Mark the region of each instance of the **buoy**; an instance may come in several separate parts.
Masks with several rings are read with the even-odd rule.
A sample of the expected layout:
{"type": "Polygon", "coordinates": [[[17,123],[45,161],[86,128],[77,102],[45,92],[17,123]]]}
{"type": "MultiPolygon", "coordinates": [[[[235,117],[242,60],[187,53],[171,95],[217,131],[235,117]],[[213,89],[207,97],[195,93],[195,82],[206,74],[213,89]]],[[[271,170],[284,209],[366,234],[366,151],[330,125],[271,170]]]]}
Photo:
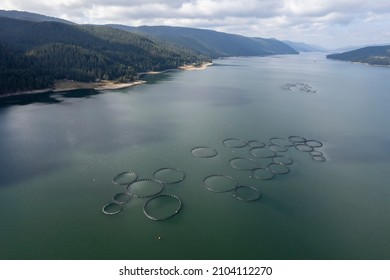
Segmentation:
{"type": "Polygon", "coordinates": [[[158,240],[162,240],[162,237],[160,236],[158,236],[158,240]]]}

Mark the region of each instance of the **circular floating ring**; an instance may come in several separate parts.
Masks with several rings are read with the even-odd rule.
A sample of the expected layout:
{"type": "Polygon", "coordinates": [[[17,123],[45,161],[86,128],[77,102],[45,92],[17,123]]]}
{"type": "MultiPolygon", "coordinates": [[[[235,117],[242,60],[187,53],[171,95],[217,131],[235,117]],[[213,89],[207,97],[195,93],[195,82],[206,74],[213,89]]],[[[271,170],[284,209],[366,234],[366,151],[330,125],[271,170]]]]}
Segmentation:
{"type": "Polygon", "coordinates": [[[326,160],[327,159],[323,156],[312,156],[312,158],[314,161],[321,162],[325,162],[326,160]]]}
{"type": "Polygon", "coordinates": [[[283,174],[281,175],[288,174],[290,171],[290,169],[285,165],[281,163],[270,163],[267,167],[267,169],[271,171],[272,173],[277,174],[283,174]]]}
{"type": "Polygon", "coordinates": [[[256,140],[251,140],[249,141],[248,141],[247,145],[250,147],[263,148],[267,145],[266,144],[260,141],[256,140]]]}
{"type": "Polygon", "coordinates": [[[257,179],[260,180],[272,180],[274,178],[275,174],[271,172],[268,168],[257,168],[252,170],[251,175],[252,176],[257,179]]]}
{"type": "Polygon", "coordinates": [[[198,158],[210,158],[214,157],[219,153],[214,149],[209,147],[203,146],[199,147],[196,147],[192,149],[191,150],[192,155],[198,158]]]}
{"type": "Polygon", "coordinates": [[[272,158],[277,155],[276,154],[274,151],[264,148],[254,147],[249,150],[250,155],[254,156],[252,157],[265,158],[272,158]]]}
{"type": "Polygon", "coordinates": [[[306,142],[306,138],[299,136],[289,136],[288,139],[295,144],[301,143],[305,143],[306,142]]]}
{"type": "Polygon", "coordinates": [[[113,215],[117,214],[121,212],[123,208],[123,204],[120,204],[116,202],[112,202],[107,204],[102,207],[102,212],[107,215],[113,215]]]}
{"type": "Polygon", "coordinates": [[[262,195],[260,191],[257,189],[253,187],[249,186],[237,186],[234,190],[233,196],[239,200],[246,202],[250,202],[255,201],[261,198],[262,195]]]}
{"type": "Polygon", "coordinates": [[[306,145],[311,147],[314,148],[319,148],[323,146],[324,145],[320,142],[316,140],[306,140],[305,143],[306,145]]]}
{"type": "Polygon", "coordinates": [[[168,219],[174,216],[179,213],[182,207],[182,202],[180,198],[174,195],[168,194],[161,194],[151,198],[144,203],[143,210],[145,216],[152,220],[156,221],[160,221],[168,219]],[[162,213],[153,213],[157,211],[164,212],[162,213]]]}
{"type": "Polygon", "coordinates": [[[132,197],[132,195],[128,193],[119,193],[115,195],[114,194],[113,201],[116,203],[120,204],[124,204],[130,201],[132,197]]]}
{"type": "Polygon", "coordinates": [[[246,146],[247,146],[248,143],[245,140],[237,138],[230,138],[223,140],[223,145],[228,148],[242,148],[246,146]]]}
{"type": "Polygon", "coordinates": [[[132,183],[127,186],[127,192],[132,195],[139,198],[146,198],[154,196],[162,192],[164,188],[163,184],[155,180],[149,179],[142,179],[136,181],[132,183]]]}
{"type": "Polygon", "coordinates": [[[256,168],[260,167],[258,163],[252,159],[250,158],[238,157],[232,158],[234,159],[229,160],[229,164],[233,169],[242,170],[252,170],[256,168]]]}
{"type": "Polygon", "coordinates": [[[232,178],[232,177],[225,175],[211,175],[204,178],[203,183],[204,187],[209,191],[217,193],[221,193],[233,191],[238,185],[237,181],[232,178]]]}
{"type": "Polygon", "coordinates": [[[309,153],[313,156],[323,156],[323,153],[320,151],[313,151],[309,153]]]}
{"type": "Polygon", "coordinates": [[[153,174],[154,179],[158,182],[162,184],[175,184],[180,182],[184,180],[185,178],[185,173],[181,170],[177,168],[172,168],[166,167],[168,168],[161,168],[155,171],[153,174]]]}
{"type": "Polygon", "coordinates": [[[288,150],[289,149],[285,146],[282,146],[274,144],[270,144],[268,147],[268,149],[276,153],[281,152],[287,152],[288,150]]]}
{"type": "Polygon", "coordinates": [[[138,178],[138,176],[136,172],[130,170],[130,171],[121,172],[112,179],[112,181],[114,184],[123,185],[127,185],[137,180],[138,178]]]}
{"type": "Polygon", "coordinates": [[[305,144],[297,144],[296,143],[295,148],[298,150],[302,152],[310,152],[314,151],[314,148],[305,144]]]}
{"type": "Polygon", "coordinates": [[[277,164],[289,165],[293,164],[294,160],[285,156],[279,155],[278,155],[273,158],[273,162],[277,164]]]}
{"type": "Polygon", "coordinates": [[[294,145],[295,144],[288,139],[277,137],[273,137],[271,138],[270,138],[269,142],[274,145],[285,147],[293,147],[294,145]]]}

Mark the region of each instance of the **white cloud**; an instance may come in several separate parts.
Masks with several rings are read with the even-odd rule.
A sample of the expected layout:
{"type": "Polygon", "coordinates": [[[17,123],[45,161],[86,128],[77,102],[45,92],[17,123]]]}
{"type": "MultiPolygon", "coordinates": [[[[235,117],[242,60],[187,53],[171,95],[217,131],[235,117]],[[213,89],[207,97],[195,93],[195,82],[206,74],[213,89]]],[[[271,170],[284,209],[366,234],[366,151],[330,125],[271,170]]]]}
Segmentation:
{"type": "Polygon", "coordinates": [[[389,32],[390,28],[390,1],[386,0],[369,1],[365,0],[247,0],[240,1],[234,0],[167,0],[163,1],[149,0],[50,0],[1,0],[0,9],[11,9],[22,10],[60,17],[80,23],[94,23],[98,24],[113,23],[132,25],[170,25],[206,28],[250,36],[271,37],[316,43],[328,47],[337,47],[346,45],[390,42],[389,32]]]}

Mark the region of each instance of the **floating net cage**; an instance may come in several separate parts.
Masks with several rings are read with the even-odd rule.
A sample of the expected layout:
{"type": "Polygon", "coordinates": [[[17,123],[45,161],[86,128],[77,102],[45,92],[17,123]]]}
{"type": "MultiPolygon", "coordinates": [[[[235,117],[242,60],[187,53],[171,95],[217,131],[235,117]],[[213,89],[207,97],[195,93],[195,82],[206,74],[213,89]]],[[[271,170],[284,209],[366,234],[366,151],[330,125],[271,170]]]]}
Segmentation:
{"type": "Polygon", "coordinates": [[[247,146],[248,144],[248,142],[242,139],[236,138],[230,138],[223,140],[223,145],[228,148],[242,148],[247,146]]]}
{"type": "Polygon", "coordinates": [[[221,193],[233,191],[238,185],[238,182],[231,177],[226,175],[212,175],[205,177],[203,180],[203,185],[208,191],[217,193],[221,193]]]}
{"type": "Polygon", "coordinates": [[[181,182],[185,179],[185,173],[181,170],[177,168],[164,167],[166,168],[161,168],[157,170],[153,173],[153,178],[158,182],[165,185],[166,184],[175,184],[181,182]]]}
{"type": "Polygon", "coordinates": [[[294,163],[293,159],[290,158],[286,156],[280,155],[278,155],[272,158],[273,162],[277,164],[290,165],[294,163]]]}
{"type": "Polygon", "coordinates": [[[274,144],[270,144],[269,146],[268,144],[268,149],[276,153],[283,152],[287,152],[288,150],[289,149],[285,146],[281,146],[274,144]]]}
{"type": "Polygon", "coordinates": [[[240,170],[249,170],[249,171],[254,169],[260,167],[259,163],[258,163],[254,160],[250,158],[238,157],[229,160],[229,164],[233,169],[240,170]]]}
{"type": "Polygon", "coordinates": [[[191,148],[191,152],[194,157],[201,158],[211,158],[217,156],[218,152],[214,149],[209,147],[203,146],[199,146],[201,147],[196,147],[192,149],[191,148]]]}
{"type": "Polygon", "coordinates": [[[306,145],[311,147],[314,148],[319,148],[323,146],[323,145],[320,141],[314,140],[306,140],[305,143],[306,145]]]}
{"type": "Polygon", "coordinates": [[[306,142],[306,138],[299,136],[290,136],[289,135],[288,140],[295,144],[301,143],[305,143],[306,142]]]}
{"type": "Polygon", "coordinates": [[[313,156],[323,156],[323,153],[320,151],[315,151],[315,150],[309,153],[313,156]]]}
{"type": "Polygon", "coordinates": [[[117,214],[121,212],[123,208],[123,204],[122,203],[112,202],[111,203],[105,204],[102,208],[102,212],[107,215],[113,215],[117,214]]]}
{"type": "Polygon", "coordinates": [[[270,138],[269,142],[274,145],[284,147],[293,147],[295,144],[288,139],[277,137],[273,137],[271,138],[270,138]]]}
{"type": "Polygon", "coordinates": [[[273,151],[267,148],[266,148],[252,147],[254,148],[250,148],[249,153],[251,156],[261,158],[272,158],[276,156],[277,155],[276,152],[273,151]]]}
{"type": "Polygon", "coordinates": [[[323,156],[312,156],[312,158],[314,161],[321,162],[325,162],[326,160],[327,159],[323,156]]]}
{"type": "Polygon", "coordinates": [[[256,188],[249,186],[239,186],[234,189],[233,196],[237,199],[246,202],[250,202],[255,201],[261,198],[262,195],[260,191],[256,188]]]}
{"type": "Polygon", "coordinates": [[[267,145],[265,143],[257,140],[251,140],[247,142],[247,145],[252,148],[255,147],[259,148],[263,148],[267,145]]]}
{"type": "Polygon", "coordinates": [[[276,175],[267,168],[256,168],[251,171],[251,177],[252,177],[258,180],[272,180],[275,176],[276,175]]]}
{"type": "Polygon", "coordinates": [[[296,144],[295,147],[298,151],[305,152],[310,152],[314,151],[314,148],[305,144],[301,143],[303,144],[296,144]]]}
{"type": "Polygon", "coordinates": [[[140,198],[145,198],[152,197],[160,193],[164,190],[164,185],[161,183],[155,180],[149,179],[142,179],[134,182],[128,185],[127,190],[127,192],[135,197],[140,198]]]}
{"type": "Polygon", "coordinates": [[[138,174],[135,172],[130,170],[130,171],[121,172],[112,179],[112,181],[114,184],[123,185],[127,185],[137,180],[138,178],[138,174]]]}
{"type": "Polygon", "coordinates": [[[122,204],[128,203],[131,200],[132,196],[132,195],[128,193],[118,193],[114,195],[113,200],[115,203],[122,204]]]}
{"type": "Polygon", "coordinates": [[[281,163],[270,163],[267,167],[268,170],[275,174],[282,174],[280,175],[288,174],[290,171],[290,169],[285,165],[281,163]]]}
{"type": "Polygon", "coordinates": [[[180,198],[175,195],[169,194],[162,194],[155,196],[146,201],[143,207],[143,211],[146,217],[152,220],[157,221],[162,221],[170,218],[174,216],[180,212],[183,204],[180,198]]]}

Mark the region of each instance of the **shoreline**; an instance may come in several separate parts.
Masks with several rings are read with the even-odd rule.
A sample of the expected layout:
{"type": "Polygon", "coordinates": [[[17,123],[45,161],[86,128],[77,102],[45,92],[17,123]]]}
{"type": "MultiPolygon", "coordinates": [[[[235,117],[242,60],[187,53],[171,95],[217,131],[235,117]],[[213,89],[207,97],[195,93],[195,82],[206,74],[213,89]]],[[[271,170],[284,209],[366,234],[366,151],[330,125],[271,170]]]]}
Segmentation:
{"type": "Polygon", "coordinates": [[[203,62],[202,64],[198,65],[191,64],[187,65],[180,66],[177,68],[181,70],[194,71],[203,70],[212,65],[214,64],[211,62],[203,62]]]}
{"type": "MultiPolygon", "coordinates": [[[[110,90],[123,89],[129,87],[141,85],[147,82],[143,80],[137,80],[132,82],[126,83],[118,83],[114,81],[110,80],[106,80],[98,82],[81,82],[70,80],[55,80],[53,87],[49,88],[17,92],[0,95],[0,99],[10,97],[48,93],[57,93],[61,92],[77,90],[82,89],[88,89],[100,91],[101,90],[110,90]]],[[[152,71],[140,73],[139,72],[138,77],[144,75],[154,75],[169,72],[171,71],[184,70],[190,71],[203,70],[212,65],[212,62],[204,62],[199,65],[192,64],[180,66],[175,69],[169,69],[161,71],[152,71]]]]}
{"type": "Polygon", "coordinates": [[[26,91],[11,93],[0,95],[0,101],[2,97],[3,98],[18,96],[39,94],[46,93],[56,93],[76,90],[85,89],[98,90],[96,91],[103,90],[111,90],[127,88],[128,87],[140,85],[146,83],[146,81],[138,80],[133,82],[125,83],[117,83],[114,81],[109,80],[105,81],[95,82],[81,82],[66,80],[56,80],[53,87],[49,88],[34,90],[26,91]]]}

